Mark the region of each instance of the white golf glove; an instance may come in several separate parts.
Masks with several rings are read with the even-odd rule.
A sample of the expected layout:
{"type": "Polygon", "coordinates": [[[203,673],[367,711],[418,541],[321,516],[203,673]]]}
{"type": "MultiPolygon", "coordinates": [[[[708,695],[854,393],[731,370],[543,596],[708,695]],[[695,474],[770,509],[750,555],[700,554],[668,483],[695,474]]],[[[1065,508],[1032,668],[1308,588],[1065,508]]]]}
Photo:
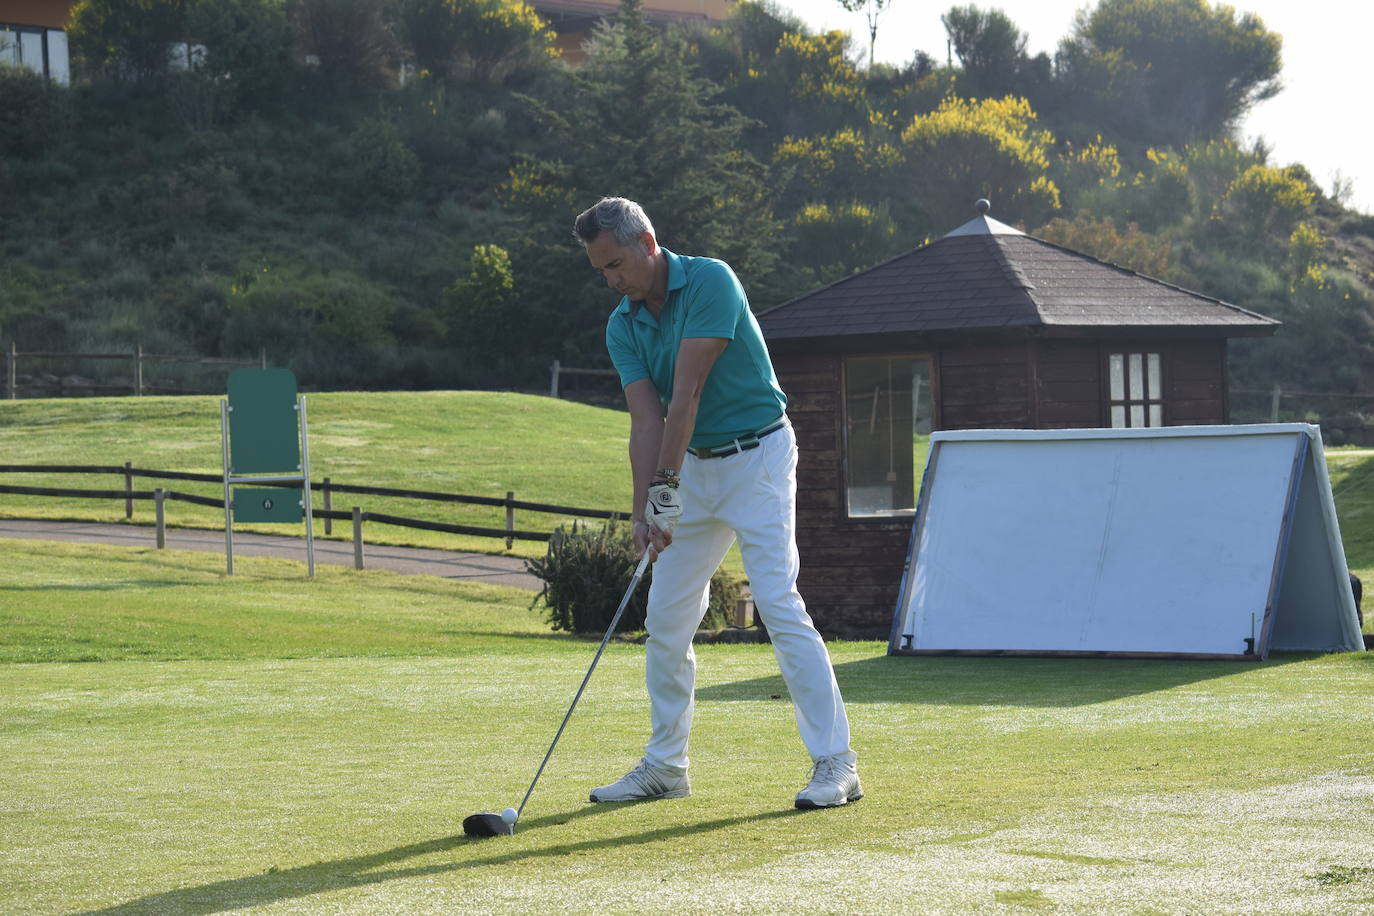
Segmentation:
{"type": "Polygon", "coordinates": [[[646,522],[664,533],[671,533],[682,516],[682,505],[677,487],[664,483],[650,485],[645,513],[646,522]]]}

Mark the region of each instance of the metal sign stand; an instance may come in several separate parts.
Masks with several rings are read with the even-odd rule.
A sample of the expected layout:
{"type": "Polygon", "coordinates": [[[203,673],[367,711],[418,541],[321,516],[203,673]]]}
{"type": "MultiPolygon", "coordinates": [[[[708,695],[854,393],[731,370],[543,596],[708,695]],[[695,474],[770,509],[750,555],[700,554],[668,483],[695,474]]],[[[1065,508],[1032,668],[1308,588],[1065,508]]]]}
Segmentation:
{"type": "Polygon", "coordinates": [[[233,575],[233,526],[234,520],[265,523],[298,523],[304,515],[309,576],[314,577],[313,512],[305,396],[296,393],[296,381],[290,370],[239,369],[230,375],[228,398],[220,400],[227,574],[233,575]],[[237,484],[300,484],[301,490],[274,487],[230,489],[237,484]],[[294,504],[288,497],[297,494],[294,504]]]}

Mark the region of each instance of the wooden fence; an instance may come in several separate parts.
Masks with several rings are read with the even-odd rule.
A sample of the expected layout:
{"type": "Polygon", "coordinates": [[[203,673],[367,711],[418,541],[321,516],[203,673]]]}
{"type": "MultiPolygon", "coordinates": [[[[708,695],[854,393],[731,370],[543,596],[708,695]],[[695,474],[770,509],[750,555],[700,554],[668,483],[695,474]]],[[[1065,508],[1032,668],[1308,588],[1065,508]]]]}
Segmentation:
{"type": "Polygon", "coordinates": [[[550,367],[550,396],[557,399],[560,395],[560,389],[561,375],[586,375],[612,377],[618,377],[618,372],[613,369],[595,369],[566,367],[562,365],[560,360],[554,360],[550,367]]]}
{"type": "MultiPolygon", "coordinates": [[[[261,349],[257,360],[215,358],[192,356],[146,354],[140,344],[132,352],[110,353],[49,352],[41,351],[19,352],[14,342],[4,354],[6,361],[6,399],[16,400],[21,387],[30,391],[52,391],[53,385],[18,385],[18,363],[20,359],[35,360],[87,360],[128,361],[133,373],[131,383],[118,385],[91,383],[74,387],[83,390],[106,392],[120,392],[131,391],[136,397],[145,394],[144,364],[153,362],[194,364],[207,366],[246,367],[259,366],[267,369],[265,349],[261,349]]],[[[184,393],[180,388],[174,393],[184,393]]],[[[57,391],[63,390],[59,384],[57,391]]]]}
{"type": "MultiPolygon", "coordinates": [[[[517,540],[549,541],[550,532],[520,530],[515,527],[515,514],[517,510],[584,518],[616,520],[629,518],[629,513],[518,501],[513,491],[501,498],[332,483],[329,477],[310,484],[311,489],[321,493],[325,508],[314,510],[314,516],[324,519],[325,533],[331,534],[333,520],[353,521],[356,539],[361,543],[360,522],[368,521],[409,528],[504,539],[508,548],[517,540]],[[505,528],[495,528],[452,524],[380,513],[363,512],[358,506],[347,512],[332,509],[332,496],[341,493],[414,499],[505,508],[505,528]]],[[[0,473],[93,474],[123,475],[122,489],[82,489],[0,485],[0,494],[124,500],[126,518],[132,519],[136,500],[155,500],[159,517],[163,500],[181,501],[224,510],[224,499],[162,489],[134,490],[134,478],[193,481],[223,484],[222,475],[166,471],[137,468],[127,461],[123,466],[87,465],[37,465],[15,464],[0,465],[0,473]]],[[[263,486],[292,487],[291,483],[273,483],[264,481],[263,486]]]]}

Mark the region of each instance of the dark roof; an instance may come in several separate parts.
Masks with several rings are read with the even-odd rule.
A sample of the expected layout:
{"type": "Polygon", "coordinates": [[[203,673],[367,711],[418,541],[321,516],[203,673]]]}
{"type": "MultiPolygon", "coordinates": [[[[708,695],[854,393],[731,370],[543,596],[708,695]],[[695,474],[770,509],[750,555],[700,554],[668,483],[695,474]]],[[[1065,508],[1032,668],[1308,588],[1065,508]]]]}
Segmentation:
{"type": "Polygon", "coordinates": [[[1025,328],[1046,331],[1186,328],[1209,331],[1219,337],[1274,333],[1280,322],[1214,298],[1208,297],[1040,240],[982,215],[940,239],[759,314],[758,321],[769,340],[1025,328]]]}

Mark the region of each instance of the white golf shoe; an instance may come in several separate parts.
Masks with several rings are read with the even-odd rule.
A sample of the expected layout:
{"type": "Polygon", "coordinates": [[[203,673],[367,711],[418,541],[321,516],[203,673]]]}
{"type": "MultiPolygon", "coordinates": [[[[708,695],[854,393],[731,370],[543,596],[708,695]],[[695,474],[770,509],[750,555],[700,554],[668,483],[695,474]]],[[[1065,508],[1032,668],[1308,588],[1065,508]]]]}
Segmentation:
{"type": "Polygon", "coordinates": [[[840,806],[862,798],[863,793],[853,756],[848,754],[820,758],[815,762],[810,783],[796,796],[795,807],[799,809],[814,809],[840,806]]]}
{"type": "Polygon", "coordinates": [[[591,790],[590,798],[591,802],[622,802],[653,799],[686,797],[691,795],[690,785],[685,768],[658,766],[641,759],[638,764],[617,782],[591,790]]]}

